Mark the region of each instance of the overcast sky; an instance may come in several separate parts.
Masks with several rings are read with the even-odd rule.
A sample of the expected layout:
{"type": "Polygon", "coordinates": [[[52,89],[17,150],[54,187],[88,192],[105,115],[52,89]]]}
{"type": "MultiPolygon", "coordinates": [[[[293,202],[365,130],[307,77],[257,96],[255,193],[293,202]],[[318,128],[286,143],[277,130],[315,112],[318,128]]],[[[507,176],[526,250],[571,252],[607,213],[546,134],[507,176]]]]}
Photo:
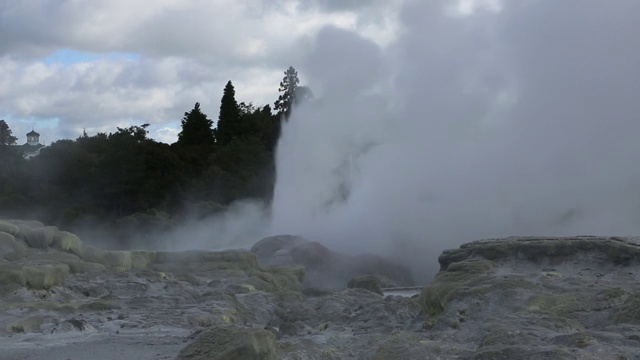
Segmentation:
{"type": "MultiPolygon", "coordinates": [[[[347,29],[372,40],[380,46],[387,46],[397,35],[400,28],[397,18],[401,0],[370,0],[364,1],[318,0],[158,0],[153,2],[134,0],[0,0],[0,119],[6,119],[21,144],[26,141],[25,134],[33,127],[40,133],[44,142],[49,143],[61,138],[76,138],[85,129],[90,134],[115,131],[116,127],[151,123],[151,137],[164,142],[175,142],[181,117],[198,101],[210,118],[216,120],[223,87],[229,79],[235,84],[237,100],[265,105],[277,100],[279,83],[287,66],[297,67],[299,61],[312,47],[315,34],[326,25],[347,29]]],[[[306,75],[299,73],[304,84],[306,75]]]]}

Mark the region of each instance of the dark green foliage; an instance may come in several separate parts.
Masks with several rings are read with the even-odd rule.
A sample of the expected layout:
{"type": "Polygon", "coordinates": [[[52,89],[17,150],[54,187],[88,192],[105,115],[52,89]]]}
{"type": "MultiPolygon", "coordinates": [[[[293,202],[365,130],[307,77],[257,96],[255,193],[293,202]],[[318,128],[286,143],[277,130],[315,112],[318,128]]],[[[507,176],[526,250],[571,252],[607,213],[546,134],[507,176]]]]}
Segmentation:
{"type": "Polygon", "coordinates": [[[271,155],[258,137],[248,137],[241,139],[237,139],[218,150],[211,160],[211,165],[206,174],[207,183],[211,192],[208,196],[223,204],[227,204],[236,199],[247,198],[269,198],[273,187],[273,170],[271,166],[271,155]]]}
{"type": "Polygon", "coordinates": [[[13,214],[16,210],[21,210],[28,206],[25,195],[28,193],[27,182],[27,175],[26,170],[27,162],[22,155],[10,146],[6,145],[0,145],[0,209],[6,209],[8,214],[13,214]]]}
{"type": "Polygon", "coordinates": [[[220,107],[219,117],[215,134],[216,140],[218,144],[223,145],[227,144],[230,142],[242,132],[242,126],[240,122],[240,109],[235,97],[235,90],[231,81],[228,81],[224,89],[220,107]]]}
{"type": "Polygon", "coordinates": [[[27,208],[26,195],[29,190],[28,185],[27,162],[19,151],[12,147],[16,142],[16,137],[12,135],[11,130],[8,125],[4,120],[0,120],[0,209],[7,215],[14,215],[27,208]]]}
{"type": "MultiPolygon", "coordinates": [[[[146,235],[148,239],[135,239],[138,244],[152,240],[155,233],[171,228],[181,216],[210,216],[224,210],[232,202],[244,199],[271,200],[275,178],[275,150],[281,127],[281,114],[273,114],[270,106],[256,106],[251,103],[237,102],[233,85],[230,80],[225,87],[216,128],[197,102],[192,110],[184,114],[181,131],[175,144],[167,145],[148,138],[148,124],[117,129],[114,133],[100,133],[91,136],[84,131],[76,140],[63,139],[43,148],[38,156],[27,161],[11,144],[16,142],[4,120],[0,124],[0,216],[34,218],[60,227],[82,232],[76,225],[87,224],[100,227],[122,241],[119,246],[125,246],[127,233],[135,233],[135,228],[146,235]]],[[[291,67],[293,78],[286,80],[293,90],[297,88],[301,98],[310,96],[308,89],[298,86],[297,74],[291,67]]],[[[284,102],[293,101],[295,97],[287,96],[284,102]]]]}
{"type": "Polygon", "coordinates": [[[16,137],[12,136],[12,131],[4,120],[0,120],[0,146],[7,145],[14,145],[17,139],[16,137]]]}
{"type": "Polygon", "coordinates": [[[214,143],[214,138],[213,121],[207,118],[207,115],[201,111],[199,103],[195,103],[194,107],[190,112],[186,112],[181,122],[182,126],[182,130],[178,135],[177,145],[182,146],[199,146],[212,147],[214,143]]]}
{"type": "Polygon", "coordinates": [[[214,150],[215,142],[215,132],[212,127],[213,121],[209,119],[206,114],[201,111],[199,102],[194,107],[190,112],[186,112],[182,121],[182,130],[178,136],[178,141],[172,146],[173,151],[184,165],[184,174],[193,182],[197,183],[207,165],[208,159],[214,150]]]}
{"type": "Polygon", "coordinates": [[[248,198],[269,199],[272,195],[275,176],[275,166],[274,151],[279,134],[280,122],[277,116],[272,115],[270,106],[257,107],[250,103],[238,103],[235,97],[235,92],[232,82],[227,82],[221,102],[219,119],[215,133],[216,142],[213,151],[187,149],[179,154],[189,168],[189,175],[187,199],[191,201],[211,201],[218,204],[226,205],[236,200],[248,198]]]}
{"type": "Polygon", "coordinates": [[[284,72],[285,75],[283,79],[280,84],[279,90],[282,94],[280,95],[278,99],[275,103],[275,110],[286,118],[288,118],[291,112],[291,108],[295,102],[299,80],[297,75],[297,71],[291,66],[284,72]]]}
{"type": "Polygon", "coordinates": [[[44,220],[58,225],[67,227],[88,219],[98,218],[108,223],[117,218],[156,207],[163,207],[178,200],[184,167],[169,145],[156,142],[147,138],[147,125],[118,128],[117,132],[108,135],[100,133],[94,136],[83,136],[75,140],[60,140],[43,149],[39,155],[28,162],[29,170],[27,189],[23,202],[30,205],[30,214],[34,213],[44,220]]]}
{"type": "Polygon", "coordinates": [[[15,151],[10,145],[15,144],[17,138],[12,136],[12,132],[8,125],[4,120],[0,120],[0,209],[8,209],[15,210],[24,207],[25,198],[22,189],[22,178],[24,174],[25,161],[19,152],[15,151]]]}
{"type": "Polygon", "coordinates": [[[279,91],[283,94],[280,94],[278,99],[274,105],[279,117],[287,120],[291,115],[292,110],[296,106],[313,99],[313,94],[310,88],[306,86],[299,86],[300,82],[296,70],[290,66],[284,73],[285,75],[280,84],[279,91]]]}

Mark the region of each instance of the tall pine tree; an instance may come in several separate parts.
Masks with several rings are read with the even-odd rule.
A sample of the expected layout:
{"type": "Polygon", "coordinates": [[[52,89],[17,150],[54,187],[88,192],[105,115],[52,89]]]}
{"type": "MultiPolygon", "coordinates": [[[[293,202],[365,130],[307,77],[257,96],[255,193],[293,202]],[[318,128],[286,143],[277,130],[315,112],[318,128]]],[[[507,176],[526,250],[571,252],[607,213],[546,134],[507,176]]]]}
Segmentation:
{"type": "Polygon", "coordinates": [[[220,145],[224,145],[229,143],[236,137],[238,136],[241,128],[240,119],[240,110],[237,102],[235,98],[235,90],[231,81],[228,81],[224,89],[223,95],[221,102],[218,122],[216,132],[215,131],[216,142],[220,145]]]}
{"type": "Polygon", "coordinates": [[[178,136],[178,140],[175,144],[176,153],[185,165],[186,173],[190,179],[194,180],[199,178],[206,169],[209,158],[214,151],[215,143],[215,139],[212,120],[208,119],[206,114],[201,111],[199,103],[196,103],[193,109],[185,114],[182,120],[182,130],[178,136]]]}
{"type": "Polygon", "coordinates": [[[283,79],[280,84],[279,90],[282,94],[280,95],[278,99],[275,103],[275,109],[279,114],[287,119],[290,115],[293,104],[296,104],[295,99],[299,82],[297,72],[291,65],[284,73],[285,75],[283,79]]]}

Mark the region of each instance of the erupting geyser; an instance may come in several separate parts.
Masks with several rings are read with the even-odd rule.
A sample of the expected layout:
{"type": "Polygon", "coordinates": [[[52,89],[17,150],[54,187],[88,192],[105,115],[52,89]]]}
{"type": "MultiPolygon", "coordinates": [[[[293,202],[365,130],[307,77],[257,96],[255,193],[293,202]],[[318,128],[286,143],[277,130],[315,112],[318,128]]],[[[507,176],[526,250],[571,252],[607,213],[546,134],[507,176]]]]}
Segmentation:
{"type": "Polygon", "coordinates": [[[594,1],[564,3],[561,7],[553,2],[543,1],[484,8],[463,16],[452,16],[440,3],[420,2],[406,6],[402,15],[403,33],[389,45],[382,47],[345,29],[325,28],[319,34],[302,70],[319,99],[299,108],[283,128],[277,155],[277,181],[272,212],[272,233],[296,233],[342,251],[370,251],[388,254],[415,264],[433,263],[440,251],[473,239],[514,235],[633,234],[640,232],[640,169],[635,159],[640,150],[638,139],[640,104],[633,94],[640,94],[640,48],[631,41],[630,26],[636,4],[625,0],[612,5],[594,1]]]}

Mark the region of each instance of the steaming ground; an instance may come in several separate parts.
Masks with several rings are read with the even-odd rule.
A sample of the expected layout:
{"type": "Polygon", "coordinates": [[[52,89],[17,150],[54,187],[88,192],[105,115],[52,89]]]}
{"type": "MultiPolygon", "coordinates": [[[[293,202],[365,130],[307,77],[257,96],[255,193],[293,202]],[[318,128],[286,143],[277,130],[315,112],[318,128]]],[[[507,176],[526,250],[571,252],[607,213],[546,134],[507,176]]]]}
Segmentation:
{"type": "Polygon", "coordinates": [[[188,221],[162,237],[159,241],[163,250],[176,251],[190,249],[213,249],[220,250],[238,248],[249,248],[258,240],[268,236],[269,220],[269,209],[265,203],[258,201],[240,201],[230,205],[227,210],[218,214],[201,219],[188,221]]]}
{"type": "Polygon", "coordinates": [[[468,16],[452,16],[441,2],[408,2],[402,14],[403,34],[385,49],[349,31],[327,27],[309,42],[313,47],[302,68],[319,100],[299,109],[283,129],[277,156],[277,181],[272,210],[272,233],[296,233],[347,252],[372,251],[392,255],[426,271],[423,264],[433,264],[440,251],[473,239],[514,235],[637,234],[640,230],[640,167],[637,163],[640,104],[634,97],[640,92],[640,44],[630,39],[640,31],[640,2],[618,0],[614,5],[597,1],[571,1],[561,4],[551,1],[505,2],[497,7],[481,6],[468,16]]]}

